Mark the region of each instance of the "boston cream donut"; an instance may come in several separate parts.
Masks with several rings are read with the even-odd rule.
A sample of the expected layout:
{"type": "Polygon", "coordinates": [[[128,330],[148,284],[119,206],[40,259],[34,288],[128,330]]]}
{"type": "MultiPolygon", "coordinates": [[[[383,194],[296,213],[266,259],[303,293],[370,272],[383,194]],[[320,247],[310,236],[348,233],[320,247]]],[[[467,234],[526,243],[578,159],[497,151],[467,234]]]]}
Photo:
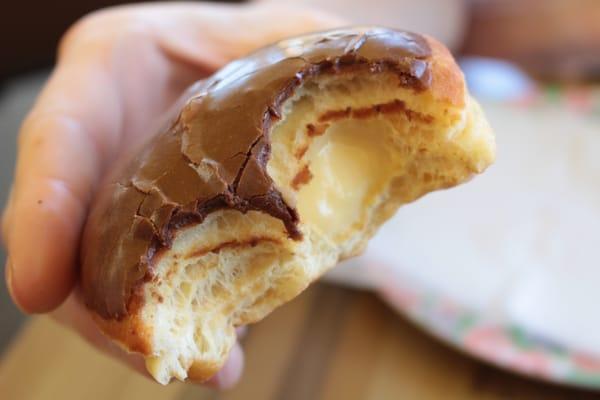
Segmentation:
{"type": "Polygon", "coordinates": [[[81,276],[84,299],[102,330],[128,350],[144,355],[149,372],[163,385],[173,378],[206,380],[222,366],[236,338],[234,327],[260,320],[275,308],[294,297],[340,260],[360,253],[379,226],[401,206],[433,190],[454,186],[483,171],[494,159],[493,135],[477,103],[468,96],[463,76],[448,51],[435,40],[411,33],[374,27],[361,27],[313,34],[282,41],[226,66],[211,78],[196,85],[169,127],[155,137],[117,174],[117,178],[101,187],[84,232],[81,276]]]}

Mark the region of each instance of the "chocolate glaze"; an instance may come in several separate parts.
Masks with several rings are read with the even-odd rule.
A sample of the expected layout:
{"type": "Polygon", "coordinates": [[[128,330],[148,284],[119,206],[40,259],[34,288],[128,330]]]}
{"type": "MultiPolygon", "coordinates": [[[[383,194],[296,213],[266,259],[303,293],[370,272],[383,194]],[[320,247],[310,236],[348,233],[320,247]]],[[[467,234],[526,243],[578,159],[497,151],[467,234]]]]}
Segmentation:
{"type": "Polygon", "coordinates": [[[269,131],[273,123],[279,120],[282,103],[291,96],[296,88],[317,75],[326,73],[335,74],[349,70],[364,69],[365,73],[388,71],[396,73],[402,86],[421,90],[428,87],[430,80],[428,65],[431,50],[423,37],[407,32],[368,27],[336,30],[286,40],[260,50],[243,59],[231,63],[210,78],[194,85],[192,95],[188,92],[180,113],[170,127],[156,135],[119,174],[118,182],[101,187],[87,223],[82,250],[82,286],[86,304],[104,318],[119,319],[131,312],[132,299],[143,282],[152,278],[152,260],[159,250],[170,247],[175,231],[184,226],[202,222],[206,215],[218,209],[258,210],[281,220],[291,238],[301,239],[296,210],[286,204],[267,172],[266,166],[270,155],[269,131]]]}

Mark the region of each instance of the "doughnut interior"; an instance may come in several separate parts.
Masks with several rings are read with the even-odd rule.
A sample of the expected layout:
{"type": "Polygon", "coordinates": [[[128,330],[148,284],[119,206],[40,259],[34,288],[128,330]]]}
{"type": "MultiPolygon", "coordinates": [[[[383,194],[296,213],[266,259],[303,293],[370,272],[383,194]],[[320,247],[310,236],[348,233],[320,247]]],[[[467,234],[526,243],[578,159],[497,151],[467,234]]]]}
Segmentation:
{"type": "Polygon", "coordinates": [[[464,108],[442,107],[426,92],[418,93],[398,86],[398,78],[392,73],[373,74],[350,73],[334,77],[325,76],[305,83],[284,105],[282,120],[271,129],[271,157],[267,165],[268,172],[288,203],[297,206],[303,238],[300,242],[289,238],[281,221],[265,213],[228,210],[211,213],[202,224],[179,231],[171,249],[160,257],[152,284],[146,286],[140,322],[149,329],[153,355],[147,359],[148,370],[162,384],[172,378],[201,377],[219,368],[236,339],[234,327],[258,321],[274,309],[297,295],[310,283],[342,259],[360,253],[377,228],[401,205],[410,202],[431,191],[456,185],[484,169],[493,160],[493,145],[489,129],[476,102],[469,97],[464,108]]]}
{"type": "Polygon", "coordinates": [[[359,254],[380,226],[400,207],[430,192],[455,186],[484,171],[494,160],[494,137],[477,103],[469,95],[461,72],[448,51],[434,39],[413,33],[376,27],[355,27],[305,35],[276,43],[229,64],[211,77],[194,85],[174,108],[174,119],[134,154],[117,165],[94,199],[82,239],[81,288],[86,305],[101,330],[125,349],[143,355],[149,372],[162,385],[173,379],[206,381],[222,367],[236,339],[235,327],[254,323],[297,295],[338,261],[359,254]]]}

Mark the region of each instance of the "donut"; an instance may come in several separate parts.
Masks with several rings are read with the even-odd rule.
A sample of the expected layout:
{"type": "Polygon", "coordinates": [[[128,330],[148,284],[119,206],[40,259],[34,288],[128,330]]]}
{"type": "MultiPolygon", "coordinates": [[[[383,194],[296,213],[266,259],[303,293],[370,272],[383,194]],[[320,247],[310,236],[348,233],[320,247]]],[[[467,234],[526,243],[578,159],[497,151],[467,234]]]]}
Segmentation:
{"type": "Polygon", "coordinates": [[[205,381],[222,367],[236,339],[235,327],[257,322],[277,307],[289,301],[340,260],[360,254],[379,227],[400,207],[430,192],[460,184],[486,169],[493,162],[495,151],[494,136],[478,104],[469,95],[461,71],[446,48],[431,37],[378,27],[351,27],[286,39],[232,62],[206,80],[197,83],[182,98],[168,124],[131,155],[99,186],[84,230],[81,249],[81,285],[84,302],[102,331],[126,350],[144,355],[149,373],[163,385],[172,379],[205,381]]]}

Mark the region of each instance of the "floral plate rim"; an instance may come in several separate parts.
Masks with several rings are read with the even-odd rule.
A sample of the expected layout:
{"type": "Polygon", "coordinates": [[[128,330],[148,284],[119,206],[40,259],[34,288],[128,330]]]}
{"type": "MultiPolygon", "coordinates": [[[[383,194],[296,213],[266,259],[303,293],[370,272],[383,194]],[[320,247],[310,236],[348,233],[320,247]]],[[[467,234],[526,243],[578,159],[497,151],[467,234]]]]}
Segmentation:
{"type": "Polygon", "coordinates": [[[600,390],[600,358],[570,348],[531,334],[518,325],[498,322],[480,312],[474,311],[444,295],[408,279],[393,279],[377,290],[383,300],[407,317],[414,323],[433,337],[475,358],[492,364],[499,368],[517,373],[524,376],[548,382],[583,388],[600,390]]]}

